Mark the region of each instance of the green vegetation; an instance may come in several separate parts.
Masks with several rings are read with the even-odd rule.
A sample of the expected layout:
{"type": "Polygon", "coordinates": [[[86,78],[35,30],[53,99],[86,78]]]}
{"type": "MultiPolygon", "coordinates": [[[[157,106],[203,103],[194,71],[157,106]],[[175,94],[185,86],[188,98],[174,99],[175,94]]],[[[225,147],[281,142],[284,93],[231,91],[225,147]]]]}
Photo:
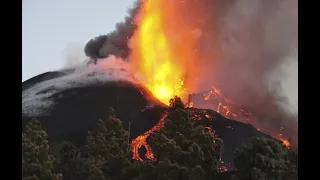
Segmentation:
{"type": "MultiPolygon", "coordinates": [[[[186,111],[180,98],[176,97],[170,101],[170,105],[167,116],[164,122],[164,127],[160,130],[151,134],[147,140],[152,149],[156,159],[153,161],[148,160],[142,161],[133,160],[131,151],[128,132],[123,128],[121,120],[116,117],[113,109],[109,108],[109,117],[104,121],[98,120],[92,131],[88,132],[85,146],[79,149],[69,142],[62,142],[58,145],[50,147],[47,133],[41,129],[40,121],[34,119],[29,122],[24,133],[22,135],[22,171],[23,179],[42,180],[60,179],[69,180],[149,180],[153,179],[158,180],[196,180],[231,179],[231,176],[224,176],[218,170],[223,149],[223,141],[214,135],[207,129],[199,125],[197,126],[193,125],[190,112],[186,111]]],[[[234,161],[236,169],[233,173],[232,179],[247,180],[292,180],[297,179],[297,151],[292,148],[286,148],[281,141],[273,139],[254,138],[252,141],[252,147],[245,147],[236,151],[234,161]]]]}
{"type": "Polygon", "coordinates": [[[252,147],[249,148],[245,146],[240,150],[236,150],[235,155],[234,161],[236,169],[236,179],[245,180],[293,180],[298,179],[297,174],[297,165],[298,155],[297,150],[292,147],[287,148],[282,142],[276,139],[256,138],[252,138],[252,147]]]}
{"type": "Polygon", "coordinates": [[[157,158],[156,175],[152,179],[159,177],[162,179],[197,179],[202,180],[214,178],[218,172],[219,160],[222,154],[223,143],[221,139],[216,137],[207,130],[201,126],[194,127],[191,120],[191,114],[185,110],[180,98],[176,97],[170,102],[170,110],[169,114],[165,120],[165,126],[158,132],[153,133],[149,138],[149,142],[157,158]]]}
{"type": "Polygon", "coordinates": [[[48,135],[41,127],[40,121],[36,120],[37,119],[32,119],[28,124],[25,131],[22,135],[22,172],[23,180],[43,180],[41,179],[56,180],[61,179],[61,174],[54,173],[53,163],[55,159],[53,156],[49,155],[49,148],[48,135]]]}

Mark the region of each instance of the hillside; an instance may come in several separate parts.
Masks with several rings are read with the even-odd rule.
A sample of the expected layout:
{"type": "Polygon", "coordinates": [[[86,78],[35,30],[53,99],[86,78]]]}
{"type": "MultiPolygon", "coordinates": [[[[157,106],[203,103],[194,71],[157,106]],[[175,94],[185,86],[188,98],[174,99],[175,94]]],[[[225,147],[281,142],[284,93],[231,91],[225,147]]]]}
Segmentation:
{"type": "MultiPolygon", "coordinates": [[[[22,103],[24,113],[22,117],[22,126],[24,127],[29,120],[33,117],[40,119],[44,129],[48,132],[50,140],[53,142],[63,140],[69,140],[78,146],[83,145],[87,133],[98,119],[103,119],[107,117],[108,113],[108,107],[114,107],[117,117],[122,120],[126,130],[131,122],[131,134],[130,138],[132,139],[142,134],[153,127],[159,120],[161,115],[166,107],[151,97],[149,92],[139,85],[126,81],[106,81],[102,82],[77,85],[71,86],[64,88],[57,88],[55,84],[43,86],[40,85],[60,82],[59,78],[69,75],[65,72],[48,72],[26,81],[22,83],[22,103]],[[43,97],[42,101],[47,100],[52,102],[37,106],[38,110],[33,113],[26,113],[26,110],[36,107],[34,105],[30,107],[31,101],[29,99],[43,97]],[[46,94],[45,96],[31,96],[30,90],[36,91],[31,94],[37,95],[46,94]],[[33,87],[38,86],[38,88],[33,87]]],[[[256,136],[261,137],[270,137],[259,131],[252,126],[247,124],[225,118],[215,111],[192,108],[188,110],[194,114],[200,114],[201,120],[196,123],[210,125],[217,135],[223,139],[225,148],[222,160],[230,163],[233,157],[233,153],[236,148],[241,148],[243,144],[249,144],[251,138],[256,136]]],[[[90,75],[95,77],[95,74],[90,75]]]]}

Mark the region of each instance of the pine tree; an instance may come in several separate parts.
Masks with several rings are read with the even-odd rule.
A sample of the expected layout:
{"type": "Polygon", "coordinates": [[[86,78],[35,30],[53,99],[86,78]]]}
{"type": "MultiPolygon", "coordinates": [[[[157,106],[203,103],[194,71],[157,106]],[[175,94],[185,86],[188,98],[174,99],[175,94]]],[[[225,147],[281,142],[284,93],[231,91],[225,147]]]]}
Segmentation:
{"type": "Polygon", "coordinates": [[[122,122],[115,115],[113,108],[109,108],[109,117],[104,121],[99,120],[96,125],[93,131],[89,132],[87,138],[87,143],[86,147],[88,151],[89,178],[93,180],[94,179],[118,179],[124,176],[124,172],[130,166],[129,153],[128,132],[123,129],[122,122]]]}
{"type": "Polygon", "coordinates": [[[81,154],[79,149],[74,146],[71,142],[62,142],[59,148],[59,152],[56,158],[57,159],[56,166],[57,171],[63,174],[63,179],[66,180],[77,180],[86,179],[88,170],[85,165],[85,158],[81,157],[81,154]]]}
{"type": "Polygon", "coordinates": [[[247,147],[245,146],[241,149],[235,151],[234,161],[236,169],[236,176],[241,180],[292,180],[297,179],[297,151],[287,147],[280,141],[276,139],[270,138],[258,138],[256,137],[252,139],[252,147],[247,147]]]}
{"type": "Polygon", "coordinates": [[[51,180],[56,180],[61,179],[61,174],[57,174],[53,172],[54,168],[53,165],[54,157],[49,154],[49,149],[50,149],[48,141],[48,136],[46,132],[42,130],[40,121],[36,119],[32,119],[27,125],[24,133],[22,133],[22,178],[25,180],[37,180],[35,179],[44,180],[44,179],[51,180]]]}

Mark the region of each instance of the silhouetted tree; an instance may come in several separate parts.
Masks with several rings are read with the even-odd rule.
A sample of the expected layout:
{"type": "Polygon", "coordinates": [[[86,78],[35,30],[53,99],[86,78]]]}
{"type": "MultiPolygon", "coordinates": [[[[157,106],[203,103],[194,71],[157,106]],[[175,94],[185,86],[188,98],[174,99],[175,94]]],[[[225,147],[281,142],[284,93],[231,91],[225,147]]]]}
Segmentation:
{"type": "Polygon", "coordinates": [[[256,137],[252,139],[252,147],[247,147],[245,146],[241,149],[235,151],[234,163],[235,163],[237,179],[242,180],[292,180],[297,179],[297,151],[291,148],[286,147],[282,142],[276,139],[271,138],[260,138],[256,137]]]}
{"type": "Polygon", "coordinates": [[[291,145],[287,148],[286,163],[288,170],[286,174],[287,175],[286,180],[298,180],[298,150],[295,146],[291,140],[289,140],[290,144],[291,145]]]}
{"type": "Polygon", "coordinates": [[[87,143],[86,147],[88,152],[88,159],[87,164],[89,168],[88,177],[90,179],[97,179],[101,180],[106,179],[121,179],[126,177],[123,172],[128,172],[126,169],[130,167],[130,162],[129,155],[130,151],[128,141],[128,132],[124,130],[121,120],[116,117],[112,108],[109,108],[109,117],[104,121],[99,120],[93,130],[94,131],[89,132],[87,138],[87,143]]]}
{"type": "Polygon", "coordinates": [[[56,158],[56,167],[57,171],[63,174],[63,179],[66,180],[77,180],[86,179],[88,170],[86,166],[85,165],[86,159],[82,157],[81,156],[80,150],[74,146],[71,142],[62,142],[59,149],[59,152],[56,158]]]}
{"type": "Polygon", "coordinates": [[[49,146],[47,133],[43,130],[42,130],[40,121],[36,119],[32,119],[27,125],[24,133],[22,133],[22,179],[27,180],[41,180],[45,179],[50,180],[55,180],[62,179],[61,174],[57,174],[53,172],[54,168],[53,165],[54,161],[54,157],[49,154],[50,147],[49,146]]]}
{"type": "Polygon", "coordinates": [[[178,108],[183,109],[185,108],[184,104],[181,99],[180,97],[176,96],[174,98],[170,99],[169,103],[169,107],[171,110],[176,109],[178,108]]]}

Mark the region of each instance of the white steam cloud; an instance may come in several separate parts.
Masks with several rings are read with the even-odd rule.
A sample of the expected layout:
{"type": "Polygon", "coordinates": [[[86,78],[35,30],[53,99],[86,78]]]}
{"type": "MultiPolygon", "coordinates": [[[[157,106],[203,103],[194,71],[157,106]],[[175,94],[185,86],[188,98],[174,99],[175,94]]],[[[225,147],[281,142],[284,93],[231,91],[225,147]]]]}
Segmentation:
{"type": "Polygon", "coordinates": [[[86,56],[83,50],[83,46],[81,44],[77,43],[69,43],[63,51],[62,54],[62,58],[64,66],[64,68],[75,68],[86,65],[87,61],[88,61],[86,56]]]}
{"type": "Polygon", "coordinates": [[[275,69],[267,75],[266,80],[269,84],[269,90],[277,92],[280,96],[284,98],[284,100],[279,102],[278,105],[284,109],[287,113],[292,115],[296,117],[297,119],[298,115],[298,63],[297,58],[298,60],[298,54],[297,50],[294,50],[290,55],[285,58],[287,58],[283,63],[282,65],[275,69]]]}

